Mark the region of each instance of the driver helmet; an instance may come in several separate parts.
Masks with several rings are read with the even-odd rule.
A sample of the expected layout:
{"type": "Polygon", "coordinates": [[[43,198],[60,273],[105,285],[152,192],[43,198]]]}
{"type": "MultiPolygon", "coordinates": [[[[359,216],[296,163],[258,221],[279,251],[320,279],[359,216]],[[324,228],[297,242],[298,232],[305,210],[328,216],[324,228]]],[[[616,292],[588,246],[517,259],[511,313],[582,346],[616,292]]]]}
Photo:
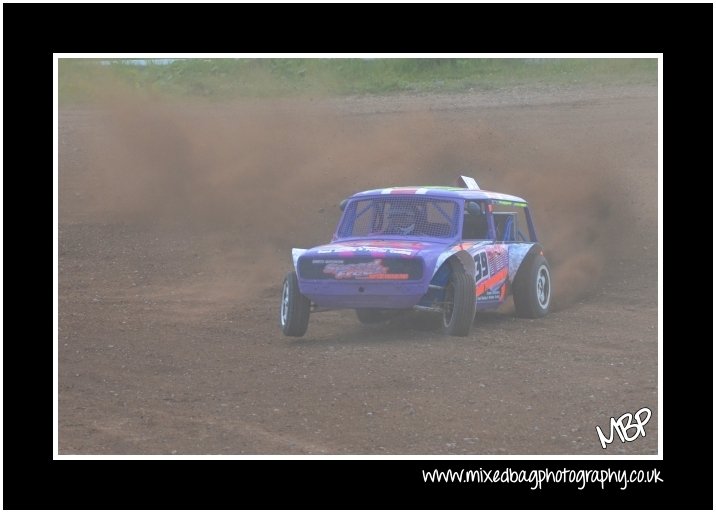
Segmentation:
{"type": "Polygon", "coordinates": [[[399,231],[405,234],[409,233],[414,229],[417,217],[415,209],[413,207],[406,205],[392,205],[388,215],[389,229],[399,231]]]}

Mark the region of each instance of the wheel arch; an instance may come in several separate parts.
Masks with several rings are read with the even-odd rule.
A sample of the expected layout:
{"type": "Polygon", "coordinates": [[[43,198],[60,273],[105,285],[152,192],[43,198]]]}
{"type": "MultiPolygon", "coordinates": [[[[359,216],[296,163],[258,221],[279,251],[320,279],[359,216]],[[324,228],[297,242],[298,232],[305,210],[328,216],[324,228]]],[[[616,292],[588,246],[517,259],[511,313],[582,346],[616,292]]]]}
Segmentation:
{"type": "Polygon", "coordinates": [[[294,269],[298,275],[298,260],[300,256],[304,254],[307,250],[308,249],[292,248],[292,258],[294,269]]]}
{"type": "Polygon", "coordinates": [[[549,264],[542,251],[530,252],[525,258],[515,278],[512,292],[514,300],[515,310],[518,317],[529,318],[533,319],[543,317],[548,314],[552,300],[552,282],[550,274],[549,264]],[[543,280],[542,268],[545,272],[543,280]]]}
{"type": "Polygon", "coordinates": [[[474,281],[476,274],[476,268],[473,256],[467,250],[458,250],[453,252],[445,252],[439,257],[431,279],[431,283],[438,277],[445,273],[440,272],[447,266],[451,266],[453,261],[458,262],[464,268],[467,273],[474,281]]]}
{"type": "Polygon", "coordinates": [[[514,283],[520,270],[522,269],[525,262],[535,254],[543,254],[543,246],[539,243],[534,243],[525,251],[516,251],[512,248],[510,248],[509,263],[509,279],[510,283],[514,283]]]}
{"type": "Polygon", "coordinates": [[[448,259],[449,262],[451,259],[456,260],[462,265],[466,272],[471,277],[474,282],[476,274],[476,267],[474,259],[471,254],[464,250],[460,250],[449,258],[448,259]]]}
{"type": "Polygon", "coordinates": [[[468,336],[476,313],[475,286],[476,267],[473,257],[466,251],[462,250],[457,252],[446,260],[444,265],[449,265],[451,269],[448,275],[450,285],[445,285],[443,303],[443,330],[445,334],[456,336],[468,336]]]}

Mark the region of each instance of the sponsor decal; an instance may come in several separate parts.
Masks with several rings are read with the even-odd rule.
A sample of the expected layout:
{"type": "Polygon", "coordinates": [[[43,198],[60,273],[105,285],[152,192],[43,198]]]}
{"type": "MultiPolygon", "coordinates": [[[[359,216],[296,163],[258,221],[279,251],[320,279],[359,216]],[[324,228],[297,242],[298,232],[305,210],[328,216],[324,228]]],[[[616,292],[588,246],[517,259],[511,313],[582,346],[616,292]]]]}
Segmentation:
{"type": "Polygon", "coordinates": [[[507,277],[507,268],[503,268],[503,269],[499,271],[493,276],[481,282],[476,285],[476,296],[481,296],[490,290],[496,287],[502,283],[507,277]]]}
{"type": "Polygon", "coordinates": [[[389,268],[383,265],[382,260],[378,259],[369,262],[359,263],[344,263],[341,261],[329,261],[323,269],[323,273],[333,275],[335,279],[357,279],[380,280],[406,280],[410,277],[407,273],[389,273],[389,268]]]}
{"type": "Polygon", "coordinates": [[[477,298],[478,303],[479,302],[483,302],[496,301],[500,299],[500,292],[499,290],[495,290],[493,291],[489,291],[477,298]]]}
{"type": "Polygon", "coordinates": [[[326,248],[317,250],[316,253],[321,254],[352,252],[362,252],[386,254],[393,254],[409,256],[413,255],[415,251],[410,249],[390,248],[372,245],[370,246],[347,247],[326,248]]]}
{"type": "Polygon", "coordinates": [[[505,295],[506,291],[506,283],[502,283],[504,284],[498,289],[491,290],[487,290],[482,296],[477,297],[477,301],[480,302],[501,301],[504,300],[505,295]]]}
{"type": "MultiPolygon", "coordinates": [[[[425,244],[421,242],[409,241],[383,240],[377,240],[375,241],[371,241],[369,245],[371,247],[384,247],[406,249],[414,249],[419,250],[424,248],[425,244]]],[[[348,243],[344,244],[341,244],[341,247],[364,247],[364,245],[359,243],[348,243]]]]}

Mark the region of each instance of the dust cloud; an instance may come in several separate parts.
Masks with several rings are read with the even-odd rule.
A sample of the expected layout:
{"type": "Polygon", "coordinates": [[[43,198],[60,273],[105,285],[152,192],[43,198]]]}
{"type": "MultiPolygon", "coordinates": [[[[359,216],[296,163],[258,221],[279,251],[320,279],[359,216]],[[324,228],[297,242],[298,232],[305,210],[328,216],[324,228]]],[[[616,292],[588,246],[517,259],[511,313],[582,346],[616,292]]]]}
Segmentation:
{"type": "Polygon", "coordinates": [[[459,173],[475,176],[483,188],[520,195],[530,201],[539,235],[552,266],[557,308],[562,308],[589,293],[601,275],[610,251],[630,224],[632,214],[611,193],[620,187],[618,169],[598,155],[573,151],[548,132],[527,129],[516,133],[488,116],[469,117],[456,111],[382,113],[376,108],[348,112],[337,103],[318,100],[250,100],[219,104],[179,104],[122,93],[104,105],[98,130],[87,142],[94,183],[91,198],[95,219],[184,231],[201,241],[194,250],[203,253],[204,278],[187,285],[192,294],[238,300],[275,289],[290,266],[290,249],[329,242],[340,213],[337,203],[358,190],[396,185],[452,184],[459,173]]]}

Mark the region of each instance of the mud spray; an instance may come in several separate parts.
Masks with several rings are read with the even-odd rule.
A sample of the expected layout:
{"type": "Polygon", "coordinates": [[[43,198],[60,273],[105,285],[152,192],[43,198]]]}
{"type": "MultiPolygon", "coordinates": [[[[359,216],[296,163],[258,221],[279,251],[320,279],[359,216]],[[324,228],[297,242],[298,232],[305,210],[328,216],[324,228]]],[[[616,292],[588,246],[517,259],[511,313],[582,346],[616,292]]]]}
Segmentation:
{"type": "Polygon", "coordinates": [[[512,193],[530,200],[538,231],[553,269],[556,306],[561,309],[590,292],[601,276],[609,253],[625,235],[623,227],[630,226],[632,213],[610,193],[619,187],[619,170],[608,162],[564,146],[543,130],[523,131],[518,136],[488,118],[445,111],[380,113],[378,106],[349,113],[333,102],[305,100],[249,101],[218,105],[175,105],[124,95],[115,97],[101,109],[101,130],[87,141],[95,187],[91,194],[95,216],[105,221],[183,229],[203,237],[205,276],[222,277],[194,284],[193,293],[209,297],[222,296],[237,303],[253,295],[277,291],[284,273],[290,269],[290,247],[307,247],[329,241],[340,213],[337,203],[358,190],[395,185],[452,184],[459,172],[475,176],[485,189],[512,193]]]}

